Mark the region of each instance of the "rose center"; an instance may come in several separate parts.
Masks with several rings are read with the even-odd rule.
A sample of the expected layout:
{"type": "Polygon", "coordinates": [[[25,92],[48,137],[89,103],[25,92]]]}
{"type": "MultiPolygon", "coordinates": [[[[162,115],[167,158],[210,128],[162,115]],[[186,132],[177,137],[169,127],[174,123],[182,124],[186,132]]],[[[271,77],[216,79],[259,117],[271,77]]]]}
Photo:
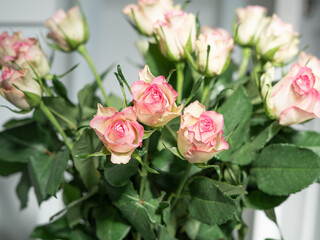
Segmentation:
{"type": "Polygon", "coordinates": [[[122,121],[118,121],[118,123],[117,121],[114,128],[116,133],[121,137],[123,137],[125,133],[125,128],[122,121]]]}
{"type": "Polygon", "coordinates": [[[293,82],[293,86],[295,90],[299,95],[303,95],[309,93],[312,89],[315,82],[315,78],[312,72],[312,70],[306,67],[305,67],[301,69],[293,82]]]}
{"type": "Polygon", "coordinates": [[[154,89],[152,89],[151,96],[152,98],[155,102],[160,100],[162,96],[160,92],[158,90],[154,89]]]}
{"type": "Polygon", "coordinates": [[[214,122],[210,119],[203,119],[201,120],[200,121],[200,126],[201,132],[217,131],[216,130],[216,126],[214,122]]]}

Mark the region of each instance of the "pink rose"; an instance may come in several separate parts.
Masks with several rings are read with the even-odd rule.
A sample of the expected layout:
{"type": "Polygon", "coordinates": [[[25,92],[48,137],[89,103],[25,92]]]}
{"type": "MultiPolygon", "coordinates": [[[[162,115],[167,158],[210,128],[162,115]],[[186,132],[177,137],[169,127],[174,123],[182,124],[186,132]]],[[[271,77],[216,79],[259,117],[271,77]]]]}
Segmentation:
{"type": "Polygon", "coordinates": [[[66,14],[65,10],[59,9],[52,18],[48,19],[45,24],[50,30],[48,37],[52,39],[59,48],[64,51],[70,51],[74,50],[81,44],[85,43],[87,40],[89,35],[88,31],[88,27],[86,22],[82,16],[78,7],[77,6],[70,9],[66,14]]]}
{"type": "Polygon", "coordinates": [[[128,163],[131,158],[131,155],[137,147],[141,146],[143,137],[144,131],[143,127],[137,122],[137,118],[135,113],[132,107],[125,108],[119,113],[114,107],[108,107],[104,108],[99,103],[97,113],[91,121],[89,126],[94,129],[97,135],[104,145],[111,153],[111,159],[112,163],[117,164],[123,163],[124,164],[128,163]]]}
{"type": "Polygon", "coordinates": [[[164,125],[174,118],[179,116],[181,113],[182,105],[179,107],[176,106],[175,102],[177,98],[178,94],[171,85],[167,83],[165,77],[163,76],[154,77],[150,71],[149,67],[146,65],[144,69],[139,72],[139,81],[134,82],[131,87],[132,95],[133,97],[134,109],[136,112],[139,121],[149,126],[155,127],[164,125]]]}
{"type": "Polygon", "coordinates": [[[182,115],[181,120],[180,128],[178,132],[178,146],[179,150],[184,157],[191,163],[200,163],[205,162],[209,160],[215,155],[220,152],[229,148],[228,144],[223,137],[223,130],[222,130],[224,122],[223,116],[213,111],[206,111],[204,106],[197,101],[195,101],[188,106],[184,110],[184,115],[182,115]]]}
{"type": "MultiPolygon", "coordinates": [[[[219,29],[211,29],[207,27],[204,29],[205,33],[201,33],[198,38],[196,42],[196,47],[197,65],[199,70],[203,73],[207,75],[212,76],[219,75],[225,71],[229,64],[230,54],[234,44],[233,40],[229,33],[223,29],[217,28],[219,29]],[[207,49],[209,45],[210,47],[209,57],[207,55],[207,49]]],[[[201,28],[201,32],[203,31],[201,28]]]]}
{"type": "Polygon", "coordinates": [[[174,9],[173,2],[172,0],[138,0],[138,5],[134,4],[127,5],[123,10],[123,13],[129,17],[137,28],[141,33],[148,36],[152,36],[153,32],[153,24],[159,20],[164,22],[165,18],[164,16],[165,12],[170,11],[174,9]]]}
{"type": "Polygon", "coordinates": [[[266,16],[267,10],[265,7],[259,6],[248,6],[245,8],[237,8],[236,10],[236,14],[238,19],[237,26],[234,27],[234,31],[235,40],[239,45],[246,46],[253,46],[255,42],[254,43],[254,38],[259,26],[263,20],[266,16]]]}
{"type": "Polygon", "coordinates": [[[268,115],[272,118],[278,119],[281,125],[288,125],[300,123],[315,117],[320,117],[320,90],[315,88],[316,79],[311,68],[303,66],[299,64],[294,64],[291,68],[287,75],[272,87],[271,85],[274,75],[274,68],[268,69],[266,73],[262,75],[261,79],[262,91],[262,96],[265,101],[267,112],[268,115]]]}
{"type": "Polygon", "coordinates": [[[37,81],[34,80],[31,74],[29,69],[15,70],[8,66],[4,66],[2,69],[1,81],[0,86],[0,94],[17,107],[23,110],[28,110],[33,107],[28,103],[24,94],[22,91],[29,92],[33,93],[41,97],[42,91],[40,86],[37,81]],[[18,90],[15,86],[16,86],[23,91],[18,90]]]}
{"type": "Polygon", "coordinates": [[[195,47],[196,35],[196,20],[195,15],[187,13],[181,10],[175,10],[165,13],[165,21],[159,21],[154,25],[154,29],[158,40],[160,45],[160,49],[163,55],[167,57],[173,61],[178,61],[181,59],[185,58],[185,50],[190,52],[194,51],[195,47]]]}
{"type": "Polygon", "coordinates": [[[311,68],[313,73],[315,77],[315,81],[314,88],[318,90],[320,93],[320,60],[316,57],[310,54],[304,53],[306,52],[301,52],[299,56],[298,62],[301,66],[305,66],[311,68]]]}
{"type": "Polygon", "coordinates": [[[20,32],[17,32],[15,33],[11,36],[8,35],[8,32],[3,32],[0,36],[0,67],[4,65],[7,61],[13,59],[10,57],[16,57],[16,52],[13,46],[16,42],[20,41],[23,39],[20,32]]]}
{"type": "Polygon", "coordinates": [[[277,16],[273,15],[272,17],[264,18],[260,25],[255,37],[256,49],[258,53],[264,60],[269,61],[273,63],[280,64],[285,62],[294,57],[298,52],[298,45],[299,41],[298,37],[298,33],[294,32],[292,25],[284,22],[277,16]]]}

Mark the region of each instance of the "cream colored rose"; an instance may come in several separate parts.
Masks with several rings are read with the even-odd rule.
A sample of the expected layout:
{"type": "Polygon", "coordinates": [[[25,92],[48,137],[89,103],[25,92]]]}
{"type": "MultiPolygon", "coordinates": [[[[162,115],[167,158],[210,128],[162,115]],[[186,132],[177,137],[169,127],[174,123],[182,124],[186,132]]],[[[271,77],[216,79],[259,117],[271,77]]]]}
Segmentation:
{"type": "Polygon", "coordinates": [[[187,13],[181,10],[173,10],[165,14],[165,21],[159,21],[154,25],[154,29],[159,43],[162,54],[168,58],[173,61],[178,61],[186,57],[184,51],[193,52],[195,48],[196,34],[196,19],[195,15],[187,13]]]}
{"type": "Polygon", "coordinates": [[[4,66],[2,69],[1,81],[0,86],[0,94],[17,107],[23,110],[28,110],[32,108],[26,99],[25,94],[21,91],[29,92],[38,95],[40,99],[42,92],[41,88],[37,81],[34,80],[32,75],[29,69],[15,70],[8,66],[4,66]],[[15,88],[16,85],[19,89],[15,88]]]}
{"type": "Polygon", "coordinates": [[[153,32],[153,24],[160,20],[160,21],[164,21],[165,19],[164,15],[165,13],[174,9],[173,2],[172,0],[138,0],[138,5],[134,4],[127,5],[123,10],[123,13],[129,17],[133,23],[141,33],[148,36],[152,36],[153,32]]]}
{"type": "Polygon", "coordinates": [[[298,48],[299,39],[298,38],[298,33],[294,32],[292,25],[284,22],[277,16],[273,15],[272,17],[266,18],[262,21],[255,37],[256,45],[256,49],[258,53],[265,61],[269,61],[275,64],[280,64],[285,62],[289,60],[298,54],[299,49],[298,48]]]}
{"type": "Polygon", "coordinates": [[[254,46],[254,37],[257,31],[259,26],[263,20],[266,16],[267,10],[265,7],[259,6],[248,6],[245,8],[237,8],[236,10],[236,14],[238,19],[237,24],[234,28],[234,37],[237,44],[244,46],[254,46]]]}
{"type": "Polygon", "coordinates": [[[229,33],[223,29],[217,28],[219,29],[210,29],[206,28],[205,33],[201,33],[198,38],[196,42],[196,55],[197,59],[196,63],[199,71],[206,75],[212,76],[219,75],[225,71],[229,64],[230,53],[233,47],[234,42],[229,33]],[[209,57],[207,51],[209,45],[210,47],[209,57]]]}
{"type": "Polygon", "coordinates": [[[83,18],[78,7],[73,7],[66,13],[64,10],[60,9],[55,13],[53,17],[47,20],[45,24],[50,30],[48,37],[52,39],[59,48],[64,51],[70,51],[74,50],[81,44],[85,43],[87,40],[89,35],[88,31],[88,27],[86,22],[83,18]]]}

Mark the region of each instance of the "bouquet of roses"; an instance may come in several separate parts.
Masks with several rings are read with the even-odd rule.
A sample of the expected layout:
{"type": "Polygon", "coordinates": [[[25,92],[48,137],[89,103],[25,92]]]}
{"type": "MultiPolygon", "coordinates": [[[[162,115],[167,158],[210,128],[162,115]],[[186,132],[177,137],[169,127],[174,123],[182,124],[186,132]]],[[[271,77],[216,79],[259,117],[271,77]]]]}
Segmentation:
{"type": "Polygon", "coordinates": [[[74,103],[68,98],[67,89],[60,80],[67,77],[77,66],[62,74],[50,73],[50,65],[36,38],[24,39],[19,31],[10,35],[6,32],[0,34],[0,62],[2,69],[0,94],[20,110],[10,109],[18,114],[33,112],[31,117],[10,120],[4,124],[4,130],[0,134],[0,175],[7,176],[20,172],[22,177],[16,189],[22,208],[27,206],[29,188],[33,187],[39,204],[62,190],[65,208],[53,216],[47,225],[38,226],[30,236],[39,239],[161,239],[244,239],[248,228],[241,217],[245,208],[265,210],[268,217],[277,224],[274,208],[286,200],[289,195],[305,188],[320,179],[320,133],[296,130],[289,126],[320,117],[320,59],[298,50],[298,36],[290,24],[282,22],[276,15],[268,16],[264,7],[252,6],[237,9],[232,36],[226,30],[201,26],[195,14],[184,12],[184,6],[176,5],[170,0],[138,0],[138,4],[125,7],[123,12],[137,32],[145,37],[141,50],[147,65],[137,72],[138,79],[130,87],[119,65],[116,69],[114,79],[121,85],[122,97],[106,94],[102,81],[111,68],[99,75],[85,47],[89,32],[85,16],[80,6],[66,12],[60,10],[44,24],[49,28],[50,45],[54,50],[66,52],[77,51],[86,59],[96,80],[83,87],[78,94],[78,102],[74,103]],[[234,62],[230,55],[235,44],[241,47],[244,56],[241,63],[234,62]],[[275,77],[275,69],[282,69],[280,77],[275,77]]]}

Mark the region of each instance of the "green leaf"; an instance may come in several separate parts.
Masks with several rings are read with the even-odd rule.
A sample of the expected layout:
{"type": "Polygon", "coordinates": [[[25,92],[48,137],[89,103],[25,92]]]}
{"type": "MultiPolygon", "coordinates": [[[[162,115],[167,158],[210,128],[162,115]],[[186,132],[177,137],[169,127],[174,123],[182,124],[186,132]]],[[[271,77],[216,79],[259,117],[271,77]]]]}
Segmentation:
{"type": "Polygon", "coordinates": [[[259,150],[275,136],[282,127],[283,126],[279,125],[277,121],[274,121],[266,128],[262,131],[254,138],[250,141],[249,141],[237,151],[234,152],[231,157],[230,160],[232,162],[239,165],[247,165],[251,163],[256,157],[257,154],[259,150]]]}
{"type": "Polygon", "coordinates": [[[268,209],[274,208],[278,206],[287,199],[288,196],[275,196],[264,193],[259,190],[252,190],[254,191],[250,191],[249,194],[243,197],[243,200],[245,204],[245,206],[255,209],[263,210],[268,209]]]}
{"type": "Polygon", "coordinates": [[[320,175],[320,158],[311,150],[290,145],[270,145],[263,149],[257,160],[253,162],[253,166],[251,172],[255,177],[259,189],[264,192],[273,195],[282,196],[297,192],[303,189],[315,181],[320,175]]]}
{"type": "Polygon", "coordinates": [[[319,156],[320,156],[320,134],[319,132],[311,131],[300,131],[292,129],[292,128],[287,127],[283,129],[282,129],[279,134],[275,137],[275,141],[274,142],[284,143],[288,143],[292,144],[312,150],[314,152],[319,156]]]}
{"type": "Polygon", "coordinates": [[[66,149],[65,150],[59,151],[53,159],[52,161],[53,161],[48,181],[46,188],[46,192],[50,195],[55,195],[59,188],[63,175],[63,174],[67,167],[67,165],[69,158],[69,151],[70,150],[66,149]]]}
{"type": "Polygon", "coordinates": [[[242,185],[232,185],[225,182],[215,181],[217,180],[212,180],[214,183],[218,188],[221,192],[228,196],[242,195],[247,193],[245,189],[244,189],[242,185]]]}
{"type": "Polygon", "coordinates": [[[174,155],[183,160],[187,160],[185,158],[180,152],[177,147],[169,147],[163,142],[162,141],[163,146],[168,150],[174,155]]]}
{"type": "Polygon", "coordinates": [[[122,187],[126,185],[130,180],[130,178],[136,174],[138,170],[138,166],[139,162],[133,159],[132,159],[126,164],[114,164],[109,161],[104,172],[105,179],[106,179],[109,184],[115,187],[122,187]]]}
{"type": "Polygon", "coordinates": [[[117,65],[118,76],[119,76],[121,80],[126,86],[129,92],[132,94],[131,92],[131,88],[125,78],[122,72],[120,65],[117,65]]]}
{"type": "Polygon", "coordinates": [[[188,219],[184,225],[184,227],[189,238],[193,240],[216,240],[225,239],[226,237],[220,228],[216,225],[209,225],[202,223],[195,219],[192,218],[188,219]]]}
{"type": "Polygon", "coordinates": [[[219,189],[216,185],[211,179],[204,177],[195,177],[189,186],[190,193],[192,198],[189,207],[190,215],[201,222],[211,225],[216,224],[222,224],[226,222],[233,214],[237,210],[235,201],[228,197],[223,193],[219,189]]]}
{"type": "Polygon", "coordinates": [[[64,99],[60,97],[46,97],[44,98],[43,99],[44,103],[55,116],[60,125],[64,128],[68,128],[77,129],[77,123],[78,111],[77,107],[64,99]]]}
{"type": "Polygon", "coordinates": [[[67,75],[77,68],[78,67],[80,63],[77,63],[64,73],[58,76],[59,80],[60,79],[67,75]]]}
{"type": "Polygon", "coordinates": [[[145,130],[143,135],[143,139],[146,139],[150,137],[157,129],[152,129],[154,130],[145,130]]]}
{"type": "Polygon", "coordinates": [[[81,240],[89,240],[93,239],[83,232],[83,229],[72,229],[72,231],[69,229],[67,220],[65,216],[63,216],[55,221],[45,225],[39,226],[34,230],[30,236],[30,238],[34,239],[53,240],[61,239],[66,240],[74,240],[72,239],[81,240]]]}
{"type": "Polygon", "coordinates": [[[216,156],[221,160],[224,161],[230,161],[230,157],[233,151],[239,148],[247,139],[249,128],[248,126],[249,120],[252,114],[252,106],[248,97],[243,87],[240,87],[228,98],[218,110],[219,113],[223,114],[224,120],[224,134],[227,135],[233,131],[234,131],[228,140],[229,146],[229,150],[225,151],[216,156]]]}
{"type": "Polygon", "coordinates": [[[24,170],[23,170],[21,178],[18,185],[17,184],[16,192],[18,197],[20,201],[20,210],[24,209],[27,205],[28,199],[28,194],[30,189],[32,185],[30,179],[29,180],[29,176],[26,166],[24,170]]]}
{"type": "Polygon", "coordinates": [[[21,163],[12,163],[4,161],[0,161],[0,176],[9,176],[18,172],[22,171],[25,166],[25,164],[21,163]]]}
{"type": "MultiPolygon", "coordinates": [[[[85,159],[75,157],[74,160],[75,167],[79,173],[83,181],[87,188],[91,188],[99,182],[100,175],[97,169],[98,161],[97,157],[92,157],[85,159]]],[[[78,141],[74,145],[72,152],[73,156],[79,155],[83,155],[92,153],[96,152],[102,148],[102,144],[96,135],[94,131],[90,128],[83,129],[83,131],[78,141]]]]}
{"type": "Polygon", "coordinates": [[[130,230],[131,226],[123,219],[117,209],[109,205],[107,205],[102,208],[97,208],[95,209],[94,214],[96,218],[96,231],[97,237],[101,240],[120,240],[124,239],[130,230]]]}
{"type": "Polygon", "coordinates": [[[173,63],[169,61],[168,60],[168,59],[163,56],[157,44],[149,44],[149,48],[145,56],[146,63],[149,67],[151,71],[154,76],[165,75],[169,73],[171,71],[169,70],[175,69],[175,67],[173,63]]]}
{"type": "Polygon", "coordinates": [[[53,79],[52,84],[53,82],[53,89],[57,95],[61,97],[67,101],[70,102],[67,95],[67,90],[66,88],[61,81],[58,80],[56,76],[54,76],[53,79]]]}
{"type": "Polygon", "coordinates": [[[50,173],[51,173],[52,160],[53,160],[52,156],[46,155],[40,157],[39,156],[36,158],[32,156],[31,155],[29,163],[28,165],[29,169],[28,169],[31,182],[34,187],[37,198],[39,204],[39,206],[41,202],[47,198],[47,193],[46,189],[50,173]]]}
{"type": "Polygon", "coordinates": [[[199,89],[200,88],[202,83],[205,78],[205,76],[202,76],[202,78],[201,76],[193,86],[191,92],[189,96],[184,104],[186,106],[192,99],[197,93],[199,89]]]}
{"type": "Polygon", "coordinates": [[[6,130],[0,133],[0,161],[23,163],[27,163],[32,155],[35,158],[45,158],[51,154],[50,152],[59,146],[59,142],[50,129],[43,129],[40,125],[33,121],[32,122],[28,122],[6,130]]]}
{"type": "Polygon", "coordinates": [[[135,158],[148,172],[155,174],[159,174],[158,171],[155,170],[151,168],[145,163],[142,160],[139,154],[135,151],[132,155],[132,158],[135,158]]]}
{"type": "Polygon", "coordinates": [[[110,198],[114,201],[114,205],[119,209],[123,216],[128,220],[130,224],[132,224],[137,231],[142,235],[143,239],[148,240],[156,239],[153,230],[154,227],[153,216],[149,216],[156,210],[152,211],[146,207],[152,207],[153,205],[148,202],[141,200],[136,192],[133,187],[131,181],[126,187],[120,188],[115,188],[111,186],[107,186],[108,193],[110,198]]]}

